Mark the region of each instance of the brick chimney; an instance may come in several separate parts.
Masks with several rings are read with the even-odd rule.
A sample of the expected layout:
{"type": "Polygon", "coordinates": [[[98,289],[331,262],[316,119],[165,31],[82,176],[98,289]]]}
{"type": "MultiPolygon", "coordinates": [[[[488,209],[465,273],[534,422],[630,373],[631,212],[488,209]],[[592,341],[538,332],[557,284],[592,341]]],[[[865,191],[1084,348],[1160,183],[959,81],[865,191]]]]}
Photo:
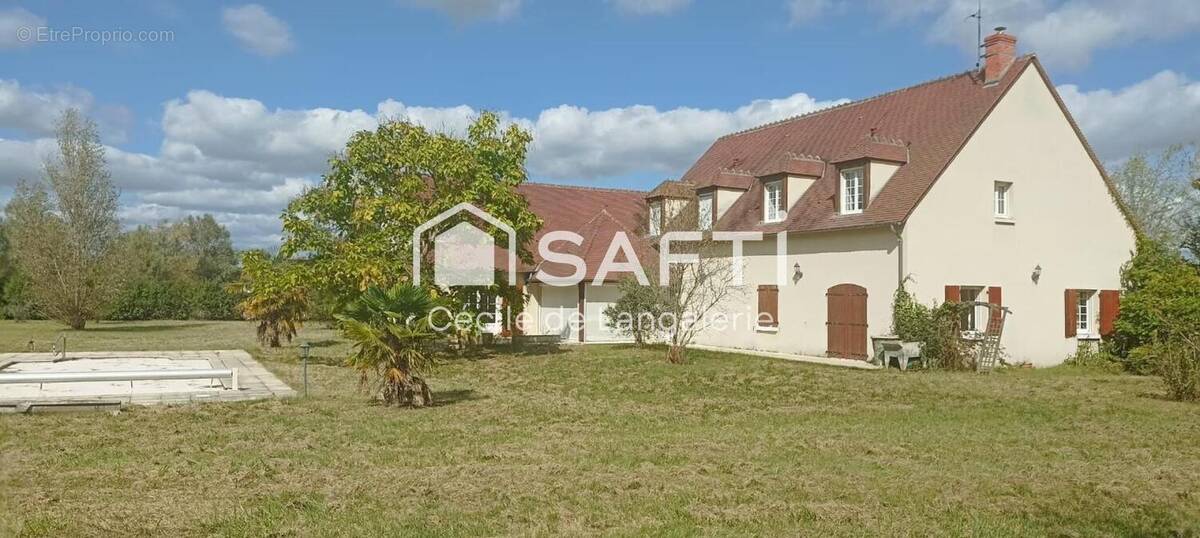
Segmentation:
{"type": "Polygon", "coordinates": [[[1016,55],[1016,38],[1012,35],[1004,33],[1006,27],[996,27],[994,33],[986,37],[984,41],[984,62],[983,73],[985,83],[993,83],[1003,76],[1007,70],[1014,62],[1016,55]]]}

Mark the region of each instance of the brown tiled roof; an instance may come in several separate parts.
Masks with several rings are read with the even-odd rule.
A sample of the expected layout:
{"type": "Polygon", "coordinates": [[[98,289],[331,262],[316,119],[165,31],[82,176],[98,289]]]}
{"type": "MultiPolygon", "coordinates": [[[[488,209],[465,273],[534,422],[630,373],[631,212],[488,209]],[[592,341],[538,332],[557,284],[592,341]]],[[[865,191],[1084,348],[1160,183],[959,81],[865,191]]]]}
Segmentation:
{"type": "Polygon", "coordinates": [[[908,149],[905,143],[897,139],[890,139],[874,135],[867,135],[862,140],[831,160],[834,163],[840,163],[862,159],[870,159],[904,163],[908,163],[908,149]]]}
{"type": "Polygon", "coordinates": [[[793,152],[784,152],[774,164],[766,166],[756,176],[763,177],[784,174],[819,178],[823,175],[827,163],[818,156],[798,154],[793,152]]]}
{"type": "MultiPolygon", "coordinates": [[[[582,246],[576,247],[567,242],[554,245],[554,251],[574,254],[583,258],[587,265],[587,279],[594,277],[597,267],[607,252],[610,241],[616,232],[622,231],[626,233],[640,258],[644,248],[640,243],[642,223],[645,219],[645,191],[596,188],[530,183],[525,183],[516,187],[529,203],[529,209],[543,220],[543,226],[535,235],[527,247],[533,255],[533,264],[521,264],[520,271],[531,271],[536,268],[558,276],[566,276],[573,272],[573,267],[547,263],[538,255],[537,245],[543,235],[552,231],[570,231],[580,234],[584,239],[582,246]]],[[[497,265],[501,268],[504,253],[503,249],[498,249],[497,265]]],[[[623,275],[614,273],[609,276],[610,281],[618,279],[623,275]]],[[[619,255],[616,261],[625,261],[619,255]]]]}
{"type": "Polygon", "coordinates": [[[747,190],[755,183],[755,175],[749,171],[739,169],[728,168],[719,170],[717,174],[703,185],[700,187],[717,187],[747,190]]]}
{"type": "Polygon", "coordinates": [[[786,152],[839,159],[853,152],[905,162],[861,214],[839,215],[834,209],[836,167],[830,165],[790,210],[783,224],[762,225],[761,216],[761,182],[752,182],[750,191],[731,207],[717,225],[719,229],[774,231],[782,230],[813,231],[871,226],[902,222],[1000,99],[1029,66],[1038,64],[1032,55],[1020,57],[997,84],[984,85],[974,70],[736,133],[718,139],[682,178],[702,187],[712,183],[730,164],[762,176],[778,170],[780,155],[786,152]]]}
{"type": "Polygon", "coordinates": [[[690,183],[685,181],[669,180],[665,180],[649,192],[645,197],[646,199],[663,198],[688,198],[692,196],[695,186],[690,183]]]}

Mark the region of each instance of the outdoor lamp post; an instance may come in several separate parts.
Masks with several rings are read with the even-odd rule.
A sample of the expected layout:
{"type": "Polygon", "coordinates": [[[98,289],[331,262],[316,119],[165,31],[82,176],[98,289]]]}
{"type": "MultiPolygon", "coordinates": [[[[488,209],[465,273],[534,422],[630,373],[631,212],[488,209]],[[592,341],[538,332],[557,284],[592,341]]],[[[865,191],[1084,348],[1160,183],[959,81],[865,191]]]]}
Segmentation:
{"type": "Polygon", "coordinates": [[[308,396],[308,383],[307,368],[309,353],[311,346],[307,341],[301,345],[302,365],[303,389],[304,398],[308,396]]]}

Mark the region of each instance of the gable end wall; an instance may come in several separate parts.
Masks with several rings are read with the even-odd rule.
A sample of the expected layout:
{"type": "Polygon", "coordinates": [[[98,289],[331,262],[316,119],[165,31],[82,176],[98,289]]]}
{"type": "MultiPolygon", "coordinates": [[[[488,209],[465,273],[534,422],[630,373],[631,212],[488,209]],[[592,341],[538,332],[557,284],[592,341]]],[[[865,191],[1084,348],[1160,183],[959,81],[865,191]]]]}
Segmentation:
{"type": "Polygon", "coordinates": [[[1005,329],[1003,344],[1011,358],[1043,365],[1058,364],[1076,349],[1076,339],[1063,337],[1064,289],[1119,289],[1119,269],[1133,251],[1135,236],[1094,162],[1036,68],[1030,66],[957,155],[910,216],[904,228],[904,270],[915,279],[910,287],[924,303],[942,302],[945,285],[1002,286],[1005,305],[1014,310],[1005,329]],[[1012,223],[998,223],[993,212],[993,182],[1011,182],[1012,223]],[[1036,265],[1043,268],[1037,284],[1030,278],[1036,265]]]}

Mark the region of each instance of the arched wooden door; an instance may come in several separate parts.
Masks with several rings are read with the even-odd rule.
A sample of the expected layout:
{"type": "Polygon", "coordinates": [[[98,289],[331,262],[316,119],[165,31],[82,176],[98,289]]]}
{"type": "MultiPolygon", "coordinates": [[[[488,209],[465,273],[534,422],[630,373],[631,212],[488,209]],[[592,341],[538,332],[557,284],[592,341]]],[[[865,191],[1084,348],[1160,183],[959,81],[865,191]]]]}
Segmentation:
{"type": "Polygon", "coordinates": [[[853,284],[840,284],[827,289],[827,355],[833,357],[867,359],[867,289],[853,284]]]}

